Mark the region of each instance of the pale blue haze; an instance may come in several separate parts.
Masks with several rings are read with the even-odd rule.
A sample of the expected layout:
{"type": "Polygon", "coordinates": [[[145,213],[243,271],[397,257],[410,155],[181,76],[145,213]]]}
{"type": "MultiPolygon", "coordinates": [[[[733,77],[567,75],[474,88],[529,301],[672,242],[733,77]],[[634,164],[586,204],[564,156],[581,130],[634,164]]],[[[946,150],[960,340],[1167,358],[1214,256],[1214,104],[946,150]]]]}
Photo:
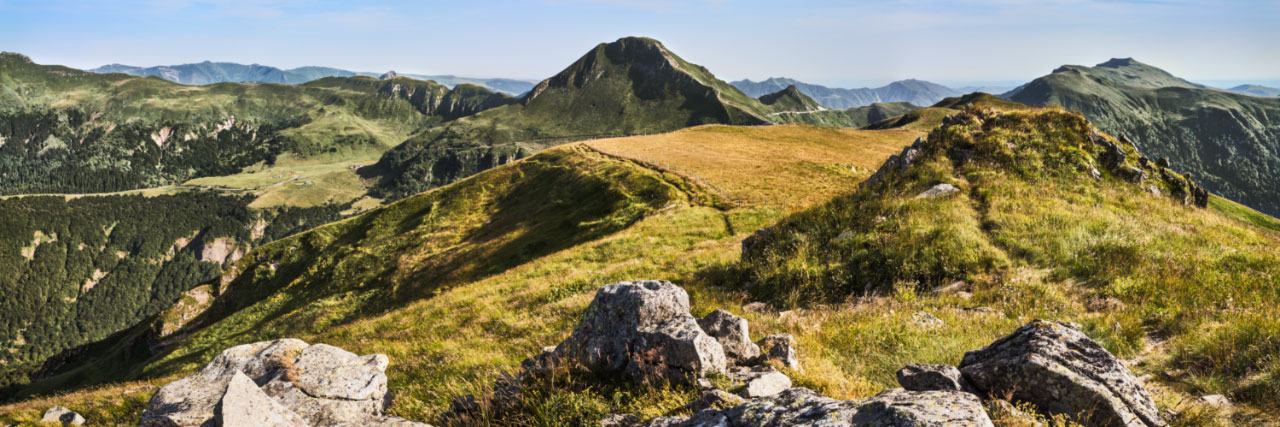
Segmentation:
{"type": "Polygon", "coordinates": [[[149,66],[213,60],[270,65],[285,68],[314,64],[355,70],[541,79],[560,70],[596,43],[630,35],[655,37],[689,60],[705,65],[725,80],[782,76],[833,86],[877,85],[902,78],[919,78],[947,84],[1016,84],[1046,73],[1061,64],[1093,65],[1112,57],[1133,57],[1187,78],[1225,82],[1275,83],[1280,71],[1280,1],[1131,0],[981,1],[775,1],[577,0],[429,2],[397,1],[230,0],[42,1],[0,0],[0,50],[23,52],[38,62],[90,68],[110,63],[149,66]]]}

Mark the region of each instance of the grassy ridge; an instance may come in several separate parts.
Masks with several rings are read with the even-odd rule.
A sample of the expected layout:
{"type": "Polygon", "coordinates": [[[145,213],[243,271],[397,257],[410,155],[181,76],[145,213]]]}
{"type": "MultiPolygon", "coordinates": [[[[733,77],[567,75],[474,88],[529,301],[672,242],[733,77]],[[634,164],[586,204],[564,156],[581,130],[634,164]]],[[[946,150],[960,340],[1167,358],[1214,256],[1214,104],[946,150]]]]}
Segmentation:
{"type": "Polygon", "coordinates": [[[1027,105],[1056,105],[1080,111],[1103,129],[1116,134],[1126,134],[1148,158],[1169,158],[1180,171],[1192,174],[1210,191],[1274,216],[1280,215],[1280,200],[1275,191],[1280,183],[1280,124],[1274,118],[1280,115],[1280,98],[1263,98],[1213,89],[1185,81],[1155,67],[1128,59],[1114,59],[1094,67],[1064,66],[1004,96],[1027,105]]]}
{"type": "Polygon", "coordinates": [[[944,286],[966,290],[973,298],[964,303],[1001,307],[1006,315],[1078,320],[1111,351],[1125,357],[1145,356],[1148,346],[1167,339],[1175,358],[1150,358],[1149,370],[1174,373],[1172,387],[1194,393],[1222,393],[1270,410],[1280,406],[1272,391],[1278,389],[1276,365],[1255,355],[1277,339],[1267,313],[1280,299],[1274,280],[1280,276],[1280,239],[1255,212],[1214,201],[1215,209],[1197,209],[1172,198],[1159,174],[1138,186],[1105,171],[1098,181],[1083,172],[1100,162],[1101,147],[1089,141],[1090,127],[1080,116],[1052,110],[1010,113],[982,120],[973,119],[932,132],[917,165],[904,173],[891,172],[884,183],[784,220],[745,266],[756,287],[747,290],[787,305],[804,305],[811,301],[842,301],[869,294],[918,296],[944,286]],[[940,182],[961,188],[957,195],[921,200],[916,195],[940,182]]]}

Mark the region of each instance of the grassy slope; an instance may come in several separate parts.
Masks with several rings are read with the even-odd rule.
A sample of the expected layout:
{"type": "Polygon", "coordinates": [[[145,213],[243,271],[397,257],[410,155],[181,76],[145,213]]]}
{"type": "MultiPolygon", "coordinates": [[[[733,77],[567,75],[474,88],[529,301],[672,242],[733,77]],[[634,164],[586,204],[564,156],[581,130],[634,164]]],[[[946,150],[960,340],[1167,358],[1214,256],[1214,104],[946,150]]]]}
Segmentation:
{"type": "Polygon", "coordinates": [[[891,154],[899,152],[905,141],[910,141],[924,133],[902,130],[877,132],[823,128],[804,125],[786,125],[759,127],[741,127],[712,125],[655,135],[595,140],[584,143],[602,151],[660,167],[674,169],[696,180],[707,184],[728,200],[739,205],[770,206],[797,209],[824,202],[832,196],[848,189],[850,179],[862,180],[891,154]]]}
{"type": "MultiPolygon", "coordinates": [[[[572,146],[559,148],[348,220],[261,248],[262,262],[247,262],[237,285],[272,295],[199,333],[168,356],[150,363],[147,373],[161,375],[193,368],[229,344],[288,335],[338,345],[360,352],[386,352],[393,358],[390,374],[397,394],[393,411],[418,419],[431,419],[456,394],[483,391],[497,374],[512,368],[539,347],[563,339],[590,299],[591,290],[603,283],[640,278],[666,278],[687,285],[700,312],[743,304],[740,295],[718,288],[722,271],[736,260],[739,239],[785,213],[775,205],[753,203],[723,211],[688,200],[712,200],[677,171],[724,170],[705,179],[723,184],[735,194],[751,194],[765,175],[810,191],[779,194],[790,207],[806,206],[849,189],[874,165],[915,138],[918,133],[841,131],[801,126],[735,128],[714,126],[676,132],[667,141],[655,136],[590,142],[602,151],[646,155],[663,145],[683,147],[680,151],[661,154],[662,165],[673,169],[660,180],[652,165],[634,163],[572,146]],[[639,205],[616,205],[595,215],[616,219],[643,218],[620,231],[595,233],[568,232],[582,216],[564,211],[587,195],[599,200],[594,178],[617,173],[600,185],[665,188],[639,205]],[[554,208],[528,215],[523,203],[545,204],[546,191],[566,180],[576,183],[554,208]],[[554,236],[550,247],[514,243],[522,235],[554,236]],[[749,167],[760,154],[782,160],[772,170],[749,167]],[[508,198],[517,188],[533,194],[515,204],[483,202],[508,198]],[[268,273],[271,259],[286,257],[275,274],[268,273]],[[733,172],[750,184],[735,188],[733,172]],[[581,236],[568,247],[561,243],[565,236],[581,236]],[[537,180],[556,169],[555,180],[537,180]],[[470,236],[469,245],[457,245],[460,236],[470,236]],[[557,223],[534,227],[550,217],[557,223]],[[850,163],[864,172],[850,174],[850,163]],[[510,254],[521,246],[531,252],[510,254]]],[[[623,402],[608,403],[613,392],[585,386],[566,390],[546,399],[543,420],[569,416],[590,422],[610,405],[652,417],[682,404],[693,395],[687,390],[617,389],[623,402]]],[[[101,408],[94,413],[118,412],[127,423],[130,412],[111,407],[111,396],[129,385],[57,400],[74,408],[101,408]]],[[[41,404],[27,403],[1,408],[10,422],[32,416],[41,404]]],[[[755,331],[786,330],[784,326],[767,326],[773,317],[753,315],[755,331]]],[[[617,229],[607,221],[581,221],[578,226],[607,231],[617,229]]]]}
{"type": "Polygon", "coordinates": [[[1012,100],[1030,105],[1057,105],[1080,111],[1103,129],[1116,134],[1124,133],[1150,158],[1168,157],[1176,169],[1192,174],[1213,192],[1272,215],[1280,215],[1280,199],[1275,190],[1280,184],[1280,126],[1280,98],[1262,98],[1207,88],[1179,79],[1157,68],[1133,61],[1112,61],[1095,67],[1065,66],[1006,95],[1012,100]]]}
{"type": "MultiPolygon", "coordinates": [[[[999,317],[1023,320],[1038,317],[1076,321],[1115,354],[1140,360],[1139,371],[1172,374],[1154,386],[1198,394],[1222,393],[1268,411],[1280,407],[1274,392],[1280,388],[1280,364],[1263,354],[1273,350],[1280,321],[1268,314],[1280,299],[1275,283],[1280,274],[1280,238],[1257,213],[1216,200],[1213,209],[1198,209],[1144,191],[1151,180],[1139,187],[1107,173],[1097,182],[1080,171],[1080,165],[1098,164],[1099,147],[1086,140],[1088,129],[1079,116],[1053,110],[1009,114],[1002,119],[933,131],[919,165],[904,174],[891,174],[884,188],[869,189],[786,219],[759,255],[746,265],[750,280],[760,284],[749,291],[788,304],[806,305],[811,301],[858,301],[859,295],[892,295],[892,301],[945,301],[940,308],[991,306],[999,317]],[[955,184],[962,192],[953,196],[922,200],[913,196],[940,182],[955,184]],[[930,298],[936,288],[956,283],[973,294],[967,301],[948,293],[930,298]],[[971,162],[957,160],[964,150],[974,150],[971,162]],[[831,241],[845,230],[854,232],[854,238],[831,241]]],[[[931,347],[944,347],[973,336],[952,328],[931,347]]],[[[965,328],[986,328],[990,323],[964,320],[965,328]]],[[[961,353],[954,351],[939,361],[955,362],[961,353]]]]}

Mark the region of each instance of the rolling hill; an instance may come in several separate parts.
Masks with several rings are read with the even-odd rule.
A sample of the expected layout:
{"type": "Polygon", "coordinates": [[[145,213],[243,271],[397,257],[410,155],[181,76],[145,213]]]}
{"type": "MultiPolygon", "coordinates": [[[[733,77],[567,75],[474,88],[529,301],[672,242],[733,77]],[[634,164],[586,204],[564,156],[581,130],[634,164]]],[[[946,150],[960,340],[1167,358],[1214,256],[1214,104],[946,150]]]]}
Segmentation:
{"type": "Polygon", "coordinates": [[[1094,67],[1064,66],[1002,96],[1027,105],[1057,105],[1080,111],[1108,132],[1127,135],[1144,155],[1152,159],[1167,158],[1183,172],[1192,175],[1212,192],[1272,215],[1280,215],[1280,200],[1275,189],[1280,188],[1280,125],[1280,100],[1237,94],[1213,89],[1183,80],[1155,67],[1130,59],[1113,59],[1094,67]]]}
{"type": "Polygon", "coordinates": [[[1239,85],[1228,89],[1227,90],[1238,93],[1261,97],[1276,97],[1280,96],[1280,89],[1258,85],[1247,84],[1243,85],[1239,85]]]}
{"type": "Polygon", "coordinates": [[[945,97],[961,95],[959,91],[941,85],[919,80],[906,80],[894,82],[882,87],[853,89],[829,88],[824,86],[805,83],[793,79],[776,77],[757,82],[743,80],[732,82],[734,86],[750,96],[757,97],[782,90],[790,86],[795,86],[803,93],[811,97],[823,106],[833,109],[846,109],[870,105],[874,103],[885,103],[906,102],[917,106],[932,105],[945,97]]]}
{"type": "MultiPolygon", "coordinates": [[[[247,82],[293,84],[300,84],[327,77],[352,77],[357,76],[378,77],[379,73],[365,72],[357,72],[327,67],[307,66],[290,69],[281,69],[274,67],[256,64],[247,65],[235,63],[205,61],[200,63],[146,67],[141,67],[118,64],[111,64],[85,71],[97,73],[123,73],[135,76],[154,76],[185,85],[204,85],[227,82],[247,82]]],[[[402,76],[419,80],[429,80],[451,87],[463,84],[469,84],[483,87],[489,90],[514,95],[522,94],[532,88],[533,82],[515,79],[462,77],[451,75],[437,75],[403,74],[402,76]]]]}

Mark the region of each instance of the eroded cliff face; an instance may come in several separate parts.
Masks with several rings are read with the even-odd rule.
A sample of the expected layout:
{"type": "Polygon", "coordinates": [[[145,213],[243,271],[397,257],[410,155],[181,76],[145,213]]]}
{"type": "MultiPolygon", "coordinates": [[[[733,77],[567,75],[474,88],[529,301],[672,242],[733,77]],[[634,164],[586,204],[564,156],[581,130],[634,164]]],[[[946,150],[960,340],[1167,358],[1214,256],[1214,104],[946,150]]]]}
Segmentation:
{"type": "Polygon", "coordinates": [[[461,84],[451,89],[433,81],[425,81],[393,76],[382,81],[378,89],[379,94],[386,97],[404,99],[414,106],[420,112],[427,115],[439,116],[446,120],[450,120],[473,115],[485,110],[517,102],[517,99],[501,93],[494,92],[479,86],[467,84],[461,84]]]}

